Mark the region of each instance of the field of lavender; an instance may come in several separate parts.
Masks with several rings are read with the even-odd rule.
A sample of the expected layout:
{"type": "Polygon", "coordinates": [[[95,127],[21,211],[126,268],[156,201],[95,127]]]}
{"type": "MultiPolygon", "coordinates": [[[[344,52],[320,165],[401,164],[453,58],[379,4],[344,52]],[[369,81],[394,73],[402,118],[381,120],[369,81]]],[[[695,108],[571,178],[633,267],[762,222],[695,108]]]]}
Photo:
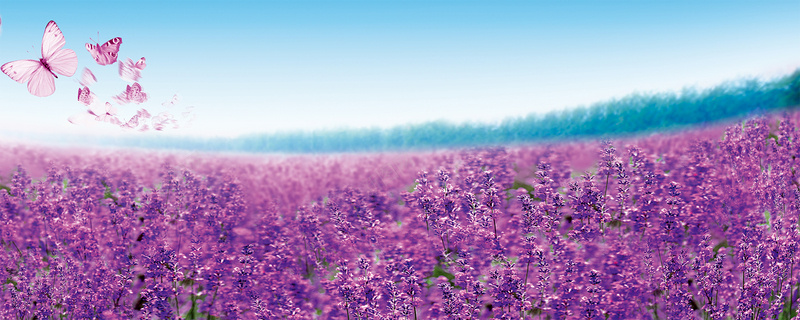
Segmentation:
{"type": "Polygon", "coordinates": [[[0,258],[2,282],[0,317],[5,319],[631,319],[790,319],[798,316],[800,279],[798,263],[800,181],[796,175],[800,145],[797,113],[748,120],[731,126],[637,139],[507,148],[489,148],[418,153],[281,156],[169,153],[129,149],[74,150],[9,143],[0,144],[0,180],[0,258]]]}

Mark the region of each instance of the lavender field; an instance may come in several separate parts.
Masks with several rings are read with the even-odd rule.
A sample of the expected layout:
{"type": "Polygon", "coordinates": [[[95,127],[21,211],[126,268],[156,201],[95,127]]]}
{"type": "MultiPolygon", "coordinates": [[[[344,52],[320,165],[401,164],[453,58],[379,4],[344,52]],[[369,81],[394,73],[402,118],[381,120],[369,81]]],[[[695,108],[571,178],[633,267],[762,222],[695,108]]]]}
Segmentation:
{"type": "Polygon", "coordinates": [[[701,130],[638,139],[406,153],[279,156],[153,152],[140,150],[75,149],[4,143],[0,147],[0,230],[2,283],[0,315],[3,319],[764,319],[790,319],[798,316],[800,283],[798,214],[800,209],[798,114],[785,114],[701,130]]]}

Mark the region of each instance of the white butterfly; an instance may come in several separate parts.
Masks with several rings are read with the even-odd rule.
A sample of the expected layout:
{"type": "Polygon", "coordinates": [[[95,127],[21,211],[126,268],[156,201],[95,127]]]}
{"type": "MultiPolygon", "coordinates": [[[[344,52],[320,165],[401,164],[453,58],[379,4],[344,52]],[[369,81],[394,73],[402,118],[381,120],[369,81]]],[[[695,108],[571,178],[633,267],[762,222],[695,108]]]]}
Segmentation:
{"type": "Polygon", "coordinates": [[[36,96],[43,97],[51,95],[55,90],[55,84],[54,80],[57,76],[56,73],[69,77],[75,73],[78,61],[76,53],[70,49],[62,49],[65,44],[65,40],[63,34],[54,21],[50,21],[46,26],[42,41],[42,49],[41,47],[42,58],[38,60],[20,60],[9,62],[0,66],[0,70],[19,83],[29,82],[27,86],[30,93],[36,96]]]}

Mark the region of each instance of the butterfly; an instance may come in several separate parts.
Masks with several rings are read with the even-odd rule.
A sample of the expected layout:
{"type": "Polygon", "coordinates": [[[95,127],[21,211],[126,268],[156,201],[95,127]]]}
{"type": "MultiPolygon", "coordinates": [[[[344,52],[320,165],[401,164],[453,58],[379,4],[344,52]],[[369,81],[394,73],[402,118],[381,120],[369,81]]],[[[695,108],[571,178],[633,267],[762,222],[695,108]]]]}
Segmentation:
{"type": "Polygon", "coordinates": [[[139,61],[135,62],[129,58],[125,61],[120,61],[119,66],[119,74],[122,79],[129,82],[136,82],[141,78],[140,73],[146,66],[146,61],[143,56],[139,61]]]}
{"type": "Polygon", "coordinates": [[[107,101],[104,105],[94,104],[89,106],[85,113],[71,116],[67,120],[73,124],[84,125],[92,125],[100,121],[110,122],[115,124],[119,124],[119,120],[113,117],[116,113],[116,109],[109,103],[107,101]]]}
{"type": "Polygon", "coordinates": [[[28,82],[28,91],[35,96],[44,97],[53,94],[55,90],[55,84],[54,80],[57,76],[56,73],[69,77],[73,75],[76,71],[78,61],[76,53],[70,49],[61,49],[65,44],[65,40],[63,34],[54,21],[50,21],[46,26],[43,37],[41,50],[42,58],[38,60],[20,60],[9,62],[0,66],[0,70],[16,81],[20,83],[28,82]]]}
{"type": "Polygon", "coordinates": [[[167,112],[162,112],[156,116],[152,118],[152,125],[155,130],[161,131],[170,124],[172,124],[174,130],[179,127],[177,120],[173,116],[173,115],[167,112]]]}
{"type": "Polygon", "coordinates": [[[146,93],[142,92],[141,85],[137,82],[132,85],[126,85],[126,91],[114,97],[115,100],[121,104],[125,104],[127,103],[134,102],[138,104],[146,102],[148,97],[146,93]]]}
{"type": "Polygon", "coordinates": [[[97,80],[93,73],[92,73],[90,69],[84,67],[81,79],[79,82],[82,86],[89,86],[95,83],[96,83],[97,80]]]}
{"type": "Polygon", "coordinates": [[[133,115],[127,122],[120,125],[120,127],[128,129],[136,128],[139,124],[139,116],[137,115],[133,115]]]}
{"type": "MultiPolygon", "coordinates": [[[[148,111],[144,109],[137,110],[137,114],[132,117],[129,121],[125,123],[120,125],[123,128],[130,128],[128,129],[136,128],[139,124],[139,120],[142,119],[147,119],[151,117],[151,116],[148,111]]],[[[140,131],[144,131],[148,129],[146,123],[141,129],[140,127],[140,131]]]]}
{"type": "Polygon", "coordinates": [[[141,109],[137,111],[137,115],[141,118],[150,118],[151,116],[151,115],[147,110],[142,108],[143,109],[141,109]]]}
{"type": "Polygon", "coordinates": [[[90,91],[88,87],[84,86],[81,90],[81,88],[78,89],[78,101],[82,103],[87,106],[91,105],[94,101],[95,95],[90,91]]]}
{"type": "Polygon", "coordinates": [[[178,94],[174,94],[172,98],[169,100],[162,103],[162,106],[166,107],[170,107],[176,105],[180,102],[181,98],[178,94]]]}
{"type": "Polygon", "coordinates": [[[85,46],[88,51],[89,51],[96,62],[101,65],[107,65],[112,64],[116,62],[120,46],[122,42],[121,37],[116,37],[103,44],[104,45],[86,43],[85,46]]]}
{"type": "Polygon", "coordinates": [[[96,121],[108,122],[117,125],[121,124],[120,120],[116,117],[117,109],[107,101],[101,110],[96,108],[93,110],[91,112],[97,115],[96,121]]]}
{"type": "Polygon", "coordinates": [[[187,127],[191,127],[192,123],[196,118],[196,114],[192,111],[194,111],[194,106],[189,106],[185,108],[184,112],[182,112],[182,119],[186,126],[187,127]]]}

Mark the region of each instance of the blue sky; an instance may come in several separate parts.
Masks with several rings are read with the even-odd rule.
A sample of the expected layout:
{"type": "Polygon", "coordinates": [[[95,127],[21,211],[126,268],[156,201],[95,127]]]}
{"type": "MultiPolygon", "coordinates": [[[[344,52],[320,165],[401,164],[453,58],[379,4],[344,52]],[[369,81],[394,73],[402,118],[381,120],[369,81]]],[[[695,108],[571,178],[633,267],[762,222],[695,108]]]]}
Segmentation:
{"type": "MultiPolygon", "coordinates": [[[[800,67],[800,1],[381,1],[148,1],[0,1],[0,63],[21,59],[38,59],[43,29],[49,20],[55,20],[66,37],[66,47],[76,51],[80,62],[76,76],[56,79],[56,93],[43,99],[29,94],[25,87],[0,74],[0,130],[47,133],[232,136],[249,133],[352,127],[380,127],[442,119],[453,121],[497,121],[507,117],[574,107],[638,92],[674,91],[686,86],[706,87],[742,77],[775,77],[800,67]],[[160,105],[178,92],[183,101],[169,111],[179,115],[185,106],[193,106],[197,117],[191,127],[165,132],[127,133],[109,126],[78,127],[65,119],[86,109],[76,100],[79,74],[87,66],[99,77],[92,89],[105,101],[124,90],[126,83],[117,76],[117,66],[98,66],[83,46],[91,38],[101,43],[118,36],[123,38],[119,58],[148,59],[140,82],[151,101],[140,106],[155,114],[166,109],[160,105]]],[[[134,115],[137,105],[118,106],[122,117],[134,115]]]]}

